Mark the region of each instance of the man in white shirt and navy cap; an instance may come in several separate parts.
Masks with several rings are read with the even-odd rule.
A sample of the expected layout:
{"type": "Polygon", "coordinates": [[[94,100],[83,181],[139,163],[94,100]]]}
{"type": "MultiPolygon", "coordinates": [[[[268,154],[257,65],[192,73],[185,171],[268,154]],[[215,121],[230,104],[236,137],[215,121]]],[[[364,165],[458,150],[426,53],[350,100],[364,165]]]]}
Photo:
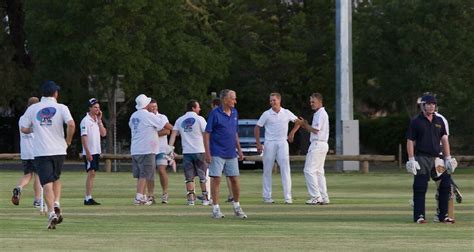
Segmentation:
{"type": "Polygon", "coordinates": [[[101,138],[106,136],[107,131],[102,122],[102,113],[99,102],[96,98],[90,98],[88,102],[89,111],[82,120],[80,124],[81,136],[81,140],[83,149],[82,153],[85,164],[85,169],[87,173],[86,184],[86,190],[85,194],[84,205],[101,205],[93,199],[92,192],[96,173],[99,169],[99,162],[101,151],[101,138]]]}
{"type": "Polygon", "coordinates": [[[55,229],[57,224],[61,223],[63,219],[60,206],[61,187],[62,187],[60,180],[61,171],[66,155],[67,148],[71,144],[75,128],[75,123],[67,106],[57,102],[59,87],[54,81],[46,81],[41,88],[42,94],[41,101],[29,107],[25,113],[25,119],[21,126],[21,131],[26,134],[34,132],[35,136],[33,139],[34,151],[34,160],[40,181],[44,191],[45,200],[49,211],[49,215],[47,229],[55,229]],[[67,134],[65,140],[63,124],[67,124],[67,134]]]}

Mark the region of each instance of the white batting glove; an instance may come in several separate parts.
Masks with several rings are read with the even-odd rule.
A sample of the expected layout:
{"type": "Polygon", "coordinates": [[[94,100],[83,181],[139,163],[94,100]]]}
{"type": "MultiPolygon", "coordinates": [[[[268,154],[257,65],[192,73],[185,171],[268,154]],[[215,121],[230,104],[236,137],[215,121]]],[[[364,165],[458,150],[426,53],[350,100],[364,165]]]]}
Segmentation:
{"type": "Polygon", "coordinates": [[[168,145],[164,153],[166,155],[171,155],[174,151],[174,146],[168,145]]]}
{"type": "Polygon", "coordinates": [[[450,157],[452,156],[447,156],[445,160],[445,166],[447,170],[448,174],[450,174],[454,173],[455,169],[457,168],[458,164],[455,158],[450,157]]]}
{"type": "Polygon", "coordinates": [[[420,166],[418,162],[413,158],[409,158],[409,161],[407,161],[406,166],[407,172],[412,173],[414,175],[416,175],[417,174],[417,170],[420,170],[420,166]]]}

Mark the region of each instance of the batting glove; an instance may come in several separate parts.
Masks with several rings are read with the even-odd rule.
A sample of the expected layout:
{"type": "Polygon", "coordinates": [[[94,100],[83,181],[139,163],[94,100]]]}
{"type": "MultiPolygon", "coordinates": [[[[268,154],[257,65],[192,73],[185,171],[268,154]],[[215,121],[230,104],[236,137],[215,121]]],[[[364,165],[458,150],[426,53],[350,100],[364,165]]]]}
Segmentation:
{"type": "Polygon", "coordinates": [[[407,172],[412,173],[414,175],[416,175],[417,174],[417,170],[420,170],[420,166],[418,162],[413,158],[409,158],[409,161],[407,161],[406,166],[407,172]]]}
{"type": "Polygon", "coordinates": [[[174,146],[168,145],[164,153],[166,155],[171,155],[174,151],[174,146]]]}
{"type": "Polygon", "coordinates": [[[455,158],[450,157],[452,156],[447,156],[445,160],[445,166],[448,172],[448,174],[451,174],[455,172],[453,171],[457,168],[458,164],[455,158]]]}

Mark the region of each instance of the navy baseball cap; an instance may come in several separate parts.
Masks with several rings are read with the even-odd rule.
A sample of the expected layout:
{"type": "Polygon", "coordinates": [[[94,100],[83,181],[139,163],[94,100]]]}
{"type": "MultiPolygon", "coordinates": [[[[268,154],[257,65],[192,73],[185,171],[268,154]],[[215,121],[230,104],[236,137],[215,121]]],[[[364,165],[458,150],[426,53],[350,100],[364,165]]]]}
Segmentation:
{"type": "Polygon", "coordinates": [[[99,103],[98,99],[94,98],[90,98],[92,99],[89,99],[87,104],[88,104],[89,107],[91,107],[96,104],[99,103]]]}
{"type": "Polygon", "coordinates": [[[60,87],[53,81],[49,80],[44,82],[41,88],[42,95],[46,97],[52,96],[55,92],[60,90],[60,87]]]}
{"type": "Polygon", "coordinates": [[[432,95],[430,94],[426,94],[428,95],[423,95],[421,99],[421,103],[430,103],[437,104],[437,102],[436,98],[432,95]]]}

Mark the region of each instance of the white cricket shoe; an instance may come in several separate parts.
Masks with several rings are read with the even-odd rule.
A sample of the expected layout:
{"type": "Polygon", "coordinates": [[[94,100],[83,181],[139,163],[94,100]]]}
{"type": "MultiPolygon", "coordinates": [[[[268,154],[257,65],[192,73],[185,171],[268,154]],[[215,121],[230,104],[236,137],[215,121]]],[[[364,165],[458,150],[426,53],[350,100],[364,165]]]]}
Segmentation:
{"type": "Polygon", "coordinates": [[[236,216],[242,219],[246,219],[247,217],[247,216],[240,206],[236,206],[238,207],[234,207],[234,211],[235,215],[236,216]]]}
{"type": "Polygon", "coordinates": [[[275,201],[271,198],[263,198],[263,202],[267,204],[273,204],[275,201]]]}
{"type": "Polygon", "coordinates": [[[58,218],[56,214],[55,213],[51,213],[49,216],[48,221],[47,229],[56,229],[56,225],[58,222],[58,218]]]}
{"type": "Polygon", "coordinates": [[[329,198],[323,198],[321,202],[320,201],[320,205],[328,205],[330,202],[329,198]]]}
{"type": "Polygon", "coordinates": [[[215,208],[217,209],[213,209],[212,212],[212,218],[216,219],[220,219],[225,217],[223,213],[220,210],[220,208],[215,208]]]}
{"type": "Polygon", "coordinates": [[[316,197],[312,197],[312,198],[306,201],[305,204],[312,205],[321,205],[322,201],[322,200],[319,196],[318,198],[316,197]]]}
{"type": "Polygon", "coordinates": [[[293,204],[293,200],[292,199],[288,199],[284,201],[284,204],[293,204]]]}

